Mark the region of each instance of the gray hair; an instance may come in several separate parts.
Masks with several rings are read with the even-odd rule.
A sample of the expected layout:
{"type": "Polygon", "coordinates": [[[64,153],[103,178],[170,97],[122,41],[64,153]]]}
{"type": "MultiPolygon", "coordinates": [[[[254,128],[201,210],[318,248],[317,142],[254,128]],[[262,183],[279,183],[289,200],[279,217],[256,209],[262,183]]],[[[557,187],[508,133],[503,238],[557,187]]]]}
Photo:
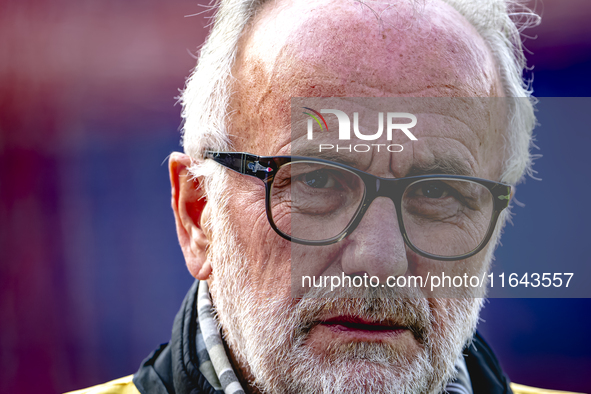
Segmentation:
{"type": "MultiPolygon", "coordinates": [[[[200,52],[199,62],[188,80],[180,98],[183,109],[183,145],[186,153],[193,158],[201,158],[204,149],[227,150],[231,146],[227,128],[227,120],[233,79],[231,71],[236,58],[238,42],[247,24],[266,0],[220,0],[211,32],[200,52]]],[[[535,102],[529,84],[522,78],[526,64],[521,38],[522,30],[539,22],[538,16],[516,0],[444,0],[468,20],[476,29],[488,45],[497,63],[506,97],[515,98],[509,112],[509,124],[505,149],[505,160],[501,182],[516,184],[527,174],[532,175],[532,132],[536,122],[534,111],[535,102]]],[[[194,176],[211,175],[220,170],[207,161],[190,167],[194,176]]],[[[208,183],[203,188],[208,192],[208,183]]]]}

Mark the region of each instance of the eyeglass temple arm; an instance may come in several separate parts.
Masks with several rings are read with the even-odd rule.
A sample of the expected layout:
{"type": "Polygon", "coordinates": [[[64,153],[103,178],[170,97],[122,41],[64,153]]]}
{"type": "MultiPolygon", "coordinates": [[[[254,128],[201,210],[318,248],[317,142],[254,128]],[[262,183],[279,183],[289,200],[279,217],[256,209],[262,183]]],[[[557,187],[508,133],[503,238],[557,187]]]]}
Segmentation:
{"type": "Polygon", "coordinates": [[[261,157],[243,152],[219,152],[206,150],[204,153],[204,158],[209,158],[226,167],[239,173],[256,177],[265,181],[267,174],[273,172],[273,168],[260,163],[261,157]]]}

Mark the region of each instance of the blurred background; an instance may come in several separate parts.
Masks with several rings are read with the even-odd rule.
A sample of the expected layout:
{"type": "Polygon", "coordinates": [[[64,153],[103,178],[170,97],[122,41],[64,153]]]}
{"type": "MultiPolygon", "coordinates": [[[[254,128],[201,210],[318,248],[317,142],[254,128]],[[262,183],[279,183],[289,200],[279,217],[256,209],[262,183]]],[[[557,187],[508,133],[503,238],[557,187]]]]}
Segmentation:
{"type": "MultiPolygon", "coordinates": [[[[194,0],[113,0],[0,0],[0,393],[61,393],[134,373],[143,358],[159,344],[168,341],[174,316],[192,281],[178,246],[170,204],[166,157],[179,147],[180,106],[174,100],[195,62],[193,55],[206,36],[209,15],[190,16],[207,10],[194,0]]],[[[526,40],[535,93],[541,99],[536,136],[543,157],[534,165],[542,182],[530,179],[519,187],[516,198],[527,205],[515,209],[514,225],[507,226],[496,264],[508,273],[516,262],[525,261],[559,273],[566,262],[587,265],[591,259],[587,248],[590,232],[588,162],[591,135],[586,115],[591,112],[591,77],[591,2],[587,0],[545,0],[532,4],[544,18],[541,25],[524,33],[538,38],[526,40]],[[575,97],[571,99],[546,99],[542,97],[575,97]]],[[[556,389],[590,392],[591,383],[590,299],[491,299],[486,305],[479,328],[491,344],[512,381],[556,389]]]]}

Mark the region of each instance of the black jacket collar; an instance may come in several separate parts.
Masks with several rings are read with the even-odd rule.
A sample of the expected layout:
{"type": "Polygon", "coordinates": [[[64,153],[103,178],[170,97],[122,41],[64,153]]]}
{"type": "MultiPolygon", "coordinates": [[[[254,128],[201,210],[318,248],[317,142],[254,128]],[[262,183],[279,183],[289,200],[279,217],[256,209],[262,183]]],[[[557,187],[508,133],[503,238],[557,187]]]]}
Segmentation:
{"type": "Polygon", "coordinates": [[[474,336],[472,344],[463,351],[465,359],[472,384],[474,394],[486,393],[495,394],[512,394],[509,378],[505,375],[501,368],[500,364],[490,347],[482,337],[478,331],[474,336]]]}
{"type": "MultiPolygon", "coordinates": [[[[223,392],[214,389],[199,371],[196,351],[197,309],[197,295],[198,281],[195,281],[184,300],[180,310],[176,316],[173,327],[171,341],[167,344],[163,344],[143,361],[139,370],[134,376],[133,382],[142,394],[223,394],[223,392]]],[[[509,384],[509,380],[503,372],[497,359],[489,346],[477,332],[471,345],[464,350],[465,359],[472,384],[474,394],[512,394],[509,384]]]]}

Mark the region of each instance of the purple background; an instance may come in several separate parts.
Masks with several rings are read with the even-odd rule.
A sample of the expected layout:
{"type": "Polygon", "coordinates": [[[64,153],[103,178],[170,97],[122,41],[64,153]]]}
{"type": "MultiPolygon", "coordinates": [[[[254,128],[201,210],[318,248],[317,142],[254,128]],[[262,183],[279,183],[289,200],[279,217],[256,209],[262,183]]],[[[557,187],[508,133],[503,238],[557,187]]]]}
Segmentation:
{"type": "MultiPolygon", "coordinates": [[[[169,339],[172,320],[192,279],[186,270],[175,234],[165,160],[170,151],[179,150],[179,108],[174,99],[195,61],[190,55],[204,40],[208,20],[203,16],[183,17],[206,10],[193,1],[38,0],[0,1],[0,319],[0,393],[56,393],[95,384],[134,372],[148,352],[169,339]]],[[[591,100],[577,99],[556,108],[542,100],[539,114],[541,127],[535,132],[543,155],[535,167],[543,181],[529,180],[518,188],[517,198],[527,206],[515,209],[514,227],[509,225],[497,255],[497,263],[509,272],[513,261],[526,261],[562,272],[565,263],[589,265],[589,149],[591,141],[588,119],[591,100]]],[[[550,388],[580,391],[591,390],[590,299],[492,299],[487,303],[480,328],[497,353],[512,381],[550,388]]],[[[587,97],[591,91],[591,3],[587,0],[547,0],[536,4],[545,19],[540,27],[525,33],[539,38],[526,41],[537,97],[587,97]]]]}

